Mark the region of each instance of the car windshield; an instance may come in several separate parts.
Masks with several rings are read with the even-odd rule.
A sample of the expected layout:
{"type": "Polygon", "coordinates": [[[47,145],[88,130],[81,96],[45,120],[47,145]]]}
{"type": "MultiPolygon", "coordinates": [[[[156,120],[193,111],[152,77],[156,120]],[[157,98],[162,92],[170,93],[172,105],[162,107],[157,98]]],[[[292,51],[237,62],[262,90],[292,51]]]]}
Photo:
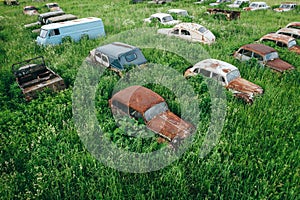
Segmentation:
{"type": "Polygon", "coordinates": [[[167,17],[163,17],[162,20],[164,22],[166,22],[173,21],[173,20],[172,16],[165,16],[167,17]]]}
{"type": "Polygon", "coordinates": [[[296,45],[296,43],[297,45],[296,40],[293,40],[288,43],[288,48],[290,48],[296,45]]]}
{"type": "Polygon", "coordinates": [[[48,31],[43,29],[41,29],[40,33],[40,37],[45,38],[47,34],[48,31]]]}
{"type": "Polygon", "coordinates": [[[49,8],[58,7],[58,4],[51,4],[50,3],[49,8]]]}
{"type": "Polygon", "coordinates": [[[198,29],[199,31],[199,32],[203,33],[208,30],[204,27],[202,27],[198,29]]]}
{"type": "Polygon", "coordinates": [[[153,106],[146,111],[144,115],[146,120],[146,121],[150,121],[152,119],[156,116],[162,113],[167,111],[168,110],[168,106],[167,106],[166,102],[163,102],[159,103],[153,106]]]}
{"type": "Polygon", "coordinates": [[[278,58],[279,57],[277,52],[272,52],[270,53],[265,56],[267,62],[268,61],[273,60],[278,58]]]}
{"type": "Polygon", "coordinates": [[[286,9],[290,8],[290,5],[288,4],[282,4],[281,3],[280,8],[286,8],[286,9]]]}
{"type": "Polygon", "coordinates": [[[28,7],[24,9],[26,10],[24,11],[36,10],[36,8],[32,7],[28,7]]]}
{"type": "Polygon", "coordinates": [[[251,3],[250,6],[251,7],[256,8],[254,7],[258,7],[258,4],[254,3],[251,3]]]}
{"type": "Polygon", "coordinates": [[[233,80],[240,77],[240,73],[238,69],[232,71],[228,73],[227,72],[226,78],[229,84],[232,80],[233,80]]]}

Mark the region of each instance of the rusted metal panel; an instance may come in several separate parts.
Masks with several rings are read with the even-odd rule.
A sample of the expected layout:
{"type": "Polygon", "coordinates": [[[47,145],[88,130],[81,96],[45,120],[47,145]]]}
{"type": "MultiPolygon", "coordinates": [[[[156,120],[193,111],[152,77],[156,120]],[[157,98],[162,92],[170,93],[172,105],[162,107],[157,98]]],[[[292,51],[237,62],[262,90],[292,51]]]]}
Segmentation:
{"type": "Polygon", "coordinates": [[[207,11],[209,14],[221,14],[225,15],[227,20],[239,19],[240,17],[241,12],[239,11],[223,10],[224,9],[214,8],[208,8],[207,11]]]}
{"type": "Polygon", "coordinates": [[[291,40],[294,40],[294,38],[289,36],[283,35],[281,34],[272,33],[268,34],[262,37],[261,40],[269,40],[278,41],[283,43],[287,45],[291,40]]]}
{"type": "Polygon", "coordinates": [[[290,70],[295,69],[293,68],[295,67],[290,64],[280,59],[275,59],[270,61],[269,61],[265,64],[269,67],[277,71],[282,72],[286,70],[290,70]]]}
{"type": "Polygon", "coordinates": [[[247,50],[250,50],[257,53],[264,55],[265,55],[272,52],[276,52],[276,50],[271,47],[261,44],[248,44],[241,47],[247,50]]]}
{"type": "Polygon", "coordinates": [[[147,127],[151,130],[157,133],[159,133],[163,135],[170,141],[172,141],[175,137],[184,138],[188,136],[189,132],[188,130],[192,127],[192,125],[186,122],[173,113],[169,111],[166,112],[161,114],[162,115],[157,116],[147,123],[147,127]]]}
{"type": "Polygon", "coordinates": [[[289,23],[286,27],[287,28],[296,28],[300,29],[300,22],[293,22],[289,23]]]}
{"type": "Polygon", "coordinates": [[[120,91],[113,96],[111,100],[113,101],[116,100],[138,111],[139,112],[143,113],[152,106],[161,102],[164,102],[164,99],[160,96],[149,89],[146,88],[141,86],[132,86],[127,88],[120,91]]]}
{"type": "Polygon", "coordinates": [[[261,94],[263,93],[263,89],[259,86],[251,82],[246,80],[246,79],[241,78],[237,78],[230,82],[227,87],[228,89],[232,89],[245,93],[250,94],[254,93],[255,94],[261,94]]]}

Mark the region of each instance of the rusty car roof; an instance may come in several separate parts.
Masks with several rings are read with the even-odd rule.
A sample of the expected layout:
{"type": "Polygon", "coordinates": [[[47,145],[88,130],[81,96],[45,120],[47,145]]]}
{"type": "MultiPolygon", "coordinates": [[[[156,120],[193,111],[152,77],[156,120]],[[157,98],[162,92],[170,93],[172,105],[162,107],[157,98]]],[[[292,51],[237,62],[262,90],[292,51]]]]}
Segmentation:
{"type": "Polygon", "coordinates": [[[300,22],[292,22],[288,24],[287,24],[286,28],[287,28],[291,26],[298,26],[300,29],[300,22]]]}
{"type": "Polygon", "coordinates": [[[270,40],[282,42],[286,44],[287,44],[291,41],[296,39],[290,36],[285,35],[281,34],[271,33],[270,34],[264,35],[260,40],[260,41],[265,40],[270,40]]]}
{"type": "Polygon", "coordinates": [[[161,96],[149,89],[142,86],[134,85],[136,86],[131,86],[121,90],[112,96],[111,101],[117,101],[126,105],[138,111],[143,113],[148,109],[154,105],[165,101],[161,96]]]}
{"type": "Polygon", "coordinates": [[[199,29],[200,28],[205,27],[201,25],[196,23],[181,23],[176,25],[175,24],[174,28],[184,28],[190,30],[198,31],[199,29]]]}
{"type": "Polygon", "coordinates": [[[295,28],[283,28],[279,29],[276,33],[282,32],[287,33],[291,33],[296,35],[300,35],[300,30],[295,28]]]}
{"type": "Polygon", "coordinates": [[[245,44],[247,45],[243,45],[241,48],[253,51],[257,53],[259,53],[265,55],[272,52],[276,52],[276,50],[271,47],[261,44],[245,44]]]}

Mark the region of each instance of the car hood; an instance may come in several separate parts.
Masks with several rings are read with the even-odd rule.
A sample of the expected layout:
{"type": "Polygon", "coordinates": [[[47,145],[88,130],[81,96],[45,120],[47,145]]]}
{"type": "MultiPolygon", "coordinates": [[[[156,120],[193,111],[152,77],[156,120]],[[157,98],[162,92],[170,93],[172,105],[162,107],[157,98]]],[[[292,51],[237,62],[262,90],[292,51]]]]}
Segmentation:
{"type": "Polygon", "coordinates": [[[234,8],[239,8],[241,6],[238,4],[230,4],[226,6],[229,6],[227,7],[234,8]]]}
{"type": "Polygon", "coordinates": [[[171,20],[173,21],[163,22],[162,23],[162,24],[167,25],[175,25],[181,22],[178,20],[171,20]]]}
{"type": "Polygon", "coordinates": [[[269,67],[277,71],[282,72],[288,70],[290,70],[295,69],[293,68],[295,67],[290,64],[280,59],[275,59],[270,61],[269,61],[265,64],[269,67]]]}
{"type": "Polygon", "coordinates": [[[181,138],[184,138],[191,134],[191,132],[194,128],[193,127],[190,123],[186,122],[179,117],[173,113],[169,111],[167,111],[157,116],[151,120],[147,123],[147,127],[151,130],[157,133],[163,137],[171,141],[177,136],[181,138]]]}
{"type": "Polygon", "coordinates": [[[210,31],[208,30],[204,32],[203,35],[211,42],[215,42],[215,35],[210,31]]]}
{"type": "Polygon", "coordinates": [[[300,46],[298,45],[296,45],[288,49],[291,50],[289,51],[296,52],[298,54],[300,54],[300,46]]]}
{"type": "Polygon", "coordinates": [[[274,11],[279,12],[284,12],[289,11],[292,9],[288,8],[275,8],[274,11]]]}
{"type": "Polygon", "coordinates": [[[164,34],[168,35],[171,30],[173,30],[173,28],[165,28],[161,29],[158,29],[157,33],[164,34]]]}
{"type": "Polygon", "coordinates": [[[245,79],[241,78],[237,78],[235,79],[229,83],[227,87],[228,89],[232,89],[243,93],[252,94],[261,94],[263,93],[263,89],[259,86],[245,79]]]}

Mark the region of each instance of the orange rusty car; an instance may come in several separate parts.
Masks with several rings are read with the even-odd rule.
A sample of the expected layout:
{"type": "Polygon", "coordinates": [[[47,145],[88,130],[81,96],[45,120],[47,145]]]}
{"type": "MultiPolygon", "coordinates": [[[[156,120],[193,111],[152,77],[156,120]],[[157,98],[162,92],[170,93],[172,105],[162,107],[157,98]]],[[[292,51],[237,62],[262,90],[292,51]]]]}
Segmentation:
{"type": "Polygon", "coordinates": [[[268,67],[278,72],[283,72],[288,70],[292,70],[296,67],[280,59],[278,53],[274,48],[267,46],[263,44],[248,44],[241,47],[235,52],[233,56],[237,59],[241,61],[246,61],[252,59],[252,58],[257,60],[257,61],[260,65],[268,67]]]}
{"type": "Polygon", "coordinates": [[[162,138],[168,141],[174,147],[178,145],[185,138],[192,134],[195,129],[193,125],[185,121],[170,111],[165,101],[161,96],[149,89],[142,86],[131,86],[119,91],[120,92],[115,93],[109,101],[110,106],[114,115],[128,116],[137,120],[143,120],[145,123],[147,128],[157,134],[162,138]]]}
{"type": "Polygon", "coordinates": [[[288,50],[289,50],[298,54],[300,54],[300,46],[298,45],[297,44],[296,39],[290,36],[279,34],[274,33],[270,33],[270,34],[265,35],[259,40],[262,41],[270,41],[275,42],[277,46],[288,48],[288,50]]]}

